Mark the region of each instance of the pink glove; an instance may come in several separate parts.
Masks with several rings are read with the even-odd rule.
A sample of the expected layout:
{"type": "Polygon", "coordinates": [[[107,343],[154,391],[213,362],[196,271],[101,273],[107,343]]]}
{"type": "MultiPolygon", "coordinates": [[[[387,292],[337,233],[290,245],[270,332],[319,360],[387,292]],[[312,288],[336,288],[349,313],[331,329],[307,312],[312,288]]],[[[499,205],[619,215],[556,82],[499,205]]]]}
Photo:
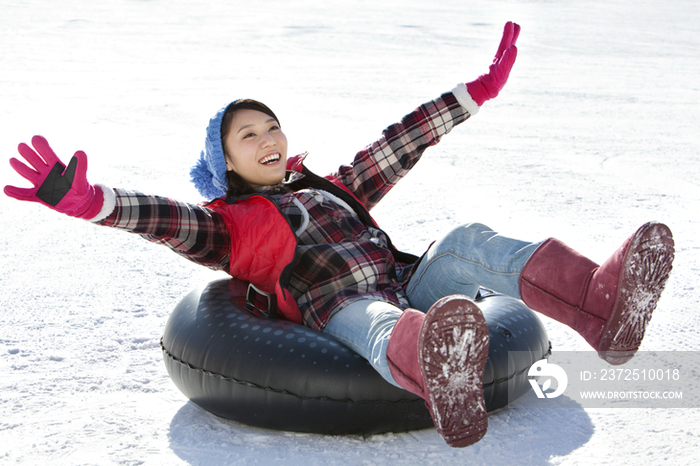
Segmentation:
{"type": "Polygon", "coordinates": [[[520,25],[511,22],[507,22],[504,28],[503,36],[492,65],[490,65],[488,74],[481,76],[474,81],[466,84],[469,93],[474,101],[481,107],[485,101],[495,98],[499,92],[505,85],[512,67],[516,59],[517,53],[517,49],[515,45],[520,32],[520,25]]]}
{"type": "Polygon", "coordinates": [[[33,170],[16,158],[10,159],[10,163],[16,172],[31,182],[34,188],[19,188],[12,186],[5,186],[4,190],[5,194],[19,200],[38,202],[52,209],[70,216],[88,219],[94,218],[100,211],[103,205],[104,199],[102,190],[98,187],[89,184],[86,178],[87,164],[87,155],[81,151],[76,152],[72,158],[67,168],[61,163],[43,136],[33,136],[32,143],[34,150],[22,142],[18,147],[18,151],[34,169],[33,170]]]}

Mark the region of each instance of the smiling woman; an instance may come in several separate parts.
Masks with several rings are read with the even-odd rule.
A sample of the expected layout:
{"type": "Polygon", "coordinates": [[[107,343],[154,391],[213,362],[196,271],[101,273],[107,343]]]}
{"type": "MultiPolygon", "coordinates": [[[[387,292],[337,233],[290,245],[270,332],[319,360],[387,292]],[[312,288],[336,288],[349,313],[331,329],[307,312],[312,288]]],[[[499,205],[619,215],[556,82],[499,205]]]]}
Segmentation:
{"type": "Polygon", "coordinates": [[[191,174],[196,188],[211,202],[204,205],[192,205],[169,198],[92,184],[87,181],[87,155],[79,150],[66,168],[43,137],[32,138],[33,149],[21,143],[18,150],[33,169],[13,158],[10,165],[35,186],[31,188],[5,187],[8,196],[42,204],[69,215],[141,235],[146,240],[165,245],[195,263],[231,274],[264,298],[267,313],[330,335],[366,360],[385,383],[422,397],[439,433],[451,447],[464,447],[479,441],[487,431],[487,406],[482,382],[492,342],[487,321],[475,300],[480,286],[522,301],[530,308],[573,328],[610,364],[622,364],[631,358],[640,346],[647,325],[669,275],[675,246],[669,228],[660,223],[645,223],[601,266],[552,238],[537,243],[502,236],[479,222],[455,227],[430,246],[421,258],[399,251],[369,212],[416,165],[426,150],[459,125],[475,115],[485,102],[496,97],[505,85],[517,55],[516,41],[521,27],[508,22],[488,73],[422,104],[383,131],[381,137],[356,153],[349,163],[323,178],[309,171],[300,157],[287,159],[287,140],[274,113],[259,101],[238,100],[218,111],[208,124],[204,148],[191,174]]]}

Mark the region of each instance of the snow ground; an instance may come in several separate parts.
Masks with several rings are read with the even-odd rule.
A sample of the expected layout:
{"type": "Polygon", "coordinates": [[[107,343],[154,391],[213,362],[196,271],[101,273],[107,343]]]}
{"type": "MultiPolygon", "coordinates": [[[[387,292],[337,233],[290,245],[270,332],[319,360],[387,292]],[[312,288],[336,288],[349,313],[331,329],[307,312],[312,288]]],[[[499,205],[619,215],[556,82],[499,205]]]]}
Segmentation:
{"type": "MultiPolygon", "coordinates": [[[[602,260],[642,223],[655,218],[672,226],[678,247],[674,270],[641,349],[698,351],[700,254],[699,53],[700,6],[693,0],[578,0],[385,1],[381,2],[128,0],[94,1],[0,0],[0,153],[14,157],[17,143],[42,133],[64,159],[80,148],[90,156],[90,180],[199,202],[186,174],[199,152],[208,118],[231,99],[248,95],[268,103],[281,119],[293,152],[310,151],[310,168],[322,173],[333,169],[379,135],[379,131],[419,104],[487,70],[506,20],[520,22],[519,56],[507,87],[475,117],[444,138],[373,213],[401,248],[420,254],[437,235],[458,224],[477,220],[509,235],[535,240],[554,235],[596,260],[602,260]]],[[[489,432],[481,442],[464,450],[449,449],[432,429],[364,438],[282,433],[247,427],[215,418],[187,401],[175,388],[164,369],[158,342],[169,312],[190,289],[218,277],[136,237],[65,218],[49,210],[0,196],[0,285],[0,464],[234,465],[239,464],[367,465],[516,464],[538,465],[637,464],[694,464],[700,451],[700,409],[531,409],[525,402],[491,416],[489,432]]],[[[576,334],[547,319],[546,324],[556,350],[583,350],[587,346],[576,334]]],[[[0,163],[0,185],[22,183],[6,163],[0,163]]]]}

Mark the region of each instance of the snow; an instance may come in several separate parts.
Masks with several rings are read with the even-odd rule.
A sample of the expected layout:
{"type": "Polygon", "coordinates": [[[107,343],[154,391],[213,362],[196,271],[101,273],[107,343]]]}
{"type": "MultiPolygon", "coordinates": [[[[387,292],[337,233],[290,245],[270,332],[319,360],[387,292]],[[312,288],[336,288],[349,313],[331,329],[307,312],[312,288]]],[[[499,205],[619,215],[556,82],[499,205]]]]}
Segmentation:
{"type": "MultiPolygon", "coordinates": [[[[42,133],[64,160],[80,148],[88,153],[90,180],[199,202],[187,172],[200,151],[209,117],[226,102],[245,95],[267,102],[280,118],[293,153],[309,151],[308,164],[318,173],[333,170],[413,107],[487,71],[507,19],[522,24],[518,58],[506,88],[475,117],[446,136],[373,212],[401,248],[420,254],[434,238],[461,223],[480,221],[505,234],[531,240],[554,236],[600,262],[643,222],[656,219],[669,224],[676,240],[676,259],[669,283],[649,326],[641,350],[698,351],[700,250],[699,63],[700,5],[694,0],[586,0],[358,1],[354,2],[280,1],[105,0],[97,1],[3,0],[0,18],[0,152],[9,160],[20,142],[42,133]]],[[[514,464],[536,465],[639,464],[694,464],[700,451],[700,409],[528,409],[526,403],[491,415],[485,439],[466,449],[449,449],[433,429],[400,434],[337,437],[268,431],[217,419],[186,400],[171,383],[162,362],[159,339],[171,308],[191,289],[222,275],[196,266],[137,237],[94,226],[2,195],[0,251],[0,464],[234,465],[238,464],[371,465],[514,464]]],[[[570,329],[543,318],[556,350],[586,350],[586,343],[570,329]]],[[[23,185],[7,163],[1,163],[0,184],[23,185]]]]}

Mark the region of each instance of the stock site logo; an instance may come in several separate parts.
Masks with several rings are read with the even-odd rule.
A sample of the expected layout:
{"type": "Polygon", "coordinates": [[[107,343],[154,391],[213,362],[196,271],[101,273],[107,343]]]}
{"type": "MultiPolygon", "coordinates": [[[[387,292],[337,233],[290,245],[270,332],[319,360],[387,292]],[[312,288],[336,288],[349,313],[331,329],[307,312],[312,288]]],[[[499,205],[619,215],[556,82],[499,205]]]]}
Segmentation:
{"type": "Polygon", "coordinates": [[[539,377],[543,382],[541,388],[537,380],[530,378],[528,379],[538,398],[555,398],[561,395],[565,390],[568,384],[568,378],[565,371],[560,367],[554,364],[550,364],[546,359],[542,359],[532,365],[528,372],[528,377],[539,377]],[[550,393],[546,393],[551,387],[553,379],[557,382],[556,389],[550,393]]]}

